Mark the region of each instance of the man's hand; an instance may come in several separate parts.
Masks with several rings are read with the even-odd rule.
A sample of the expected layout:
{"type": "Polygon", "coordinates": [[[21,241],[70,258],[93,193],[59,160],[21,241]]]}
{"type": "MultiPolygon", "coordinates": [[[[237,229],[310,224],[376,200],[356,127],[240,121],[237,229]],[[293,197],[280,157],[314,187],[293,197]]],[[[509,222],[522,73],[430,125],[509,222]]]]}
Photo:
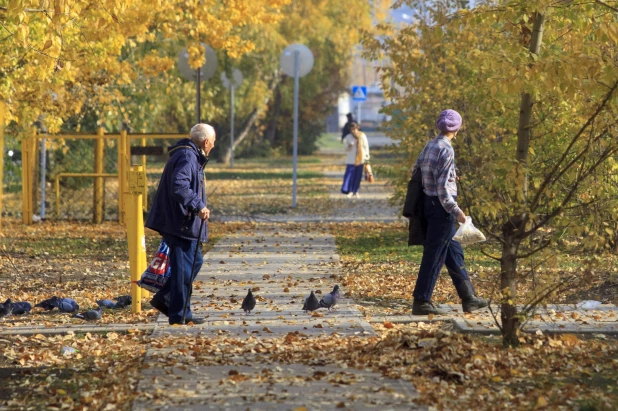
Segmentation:
{"type": "Polygon", "coordinates": [[[199,211],[197,215],[202,221],[209,219],[210,214],[210,210],[206,207],[205,207],[199,211]]]}
{"type": "Polygon", "coordinates": [[[466,215],[465,215],[462,210],[461,212],[457,217],[457,221],[462,224],[464,224],[466,220],[466,215]]]}

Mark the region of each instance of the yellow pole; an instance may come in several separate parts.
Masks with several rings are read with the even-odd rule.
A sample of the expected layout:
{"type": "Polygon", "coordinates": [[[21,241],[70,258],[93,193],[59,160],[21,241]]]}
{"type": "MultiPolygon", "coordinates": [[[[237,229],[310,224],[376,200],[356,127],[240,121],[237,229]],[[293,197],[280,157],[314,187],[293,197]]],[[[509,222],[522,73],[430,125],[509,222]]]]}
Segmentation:
{"type": "MultiPolygon", "coordinates": [[[[96,177],[94,183],[93,208],[93,221],[96,225],[102,223],[103,219],[104,203],[103,205],[104,195],[104,178],[96,177]]],[[[104,134],[104,129],[100,127],[97,132],[98,137],[95,141],[94,169],[94,173],[99,174],[103,173],[104,142],[103,138],[104,134]]]]}
{"type": "Polygon", "coordinates": [[[129,256],[129,260],[131,280],[132,310],[133,313],[141,312],[141,299],[149,295],[137,285],[137,282],[146,268],[146,256],[142,201],[143,186],[145,185],[145,174],[142,166],[135,166],[131,168],[129,175],[129,191],[126,196],[127,200],[127,212],[126,216],[129,256]]]}
{"type": "MultiPolygon", "coordinates": [[[[143,201],[143,211],[147,211],[148,194],[147,193],[147,181],[146,179],[146,185],[144,186],[143,201]]],[[[142,155],[141,162],[142,167],[143,165],[143,170],[146,176],[146,155],[142,155]]],[[[141,144],[144,148],[146,145],[146,138],[142,137],[141,140],[141,144]]]]}
{"type": "Polygon", "coordinates": [[[2,227],[2,221],[3,199],[3,182],[4,160],[4,138],[5,118],[5,114],[6,106],[4,102],[0,100],[0,231],[2,227]]]}
{"type": "Polygon", "coordinates": [[[127,132],[126,130],[122,130],[119,138],[117,143],[118,153],[118,213],[119,223],[124,226],[125,222],[125,213],[126,211],[124,201],[125,203],[125,193],[127,189],[126,183],[125,168],[125,156],[127,132]]]}

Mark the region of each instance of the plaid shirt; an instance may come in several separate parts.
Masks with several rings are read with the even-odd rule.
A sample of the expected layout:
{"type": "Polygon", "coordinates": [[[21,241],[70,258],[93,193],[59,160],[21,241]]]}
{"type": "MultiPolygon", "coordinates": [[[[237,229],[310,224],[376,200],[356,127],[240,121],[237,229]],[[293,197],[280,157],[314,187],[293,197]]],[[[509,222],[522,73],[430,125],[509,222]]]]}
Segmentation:
{"type": "Polygon", "coordinates": [[[414,168],[421,167],[423,181],[424,193],[428,196],[437,196],[446,211],[456,216],[462,213],[456,202],[454,197],[457,196],[456,175],[456,168],[454,158],[454,151],[448,138],[442,135],[438,135],[437,137],[428,142],[416,161],[414,168]]]}

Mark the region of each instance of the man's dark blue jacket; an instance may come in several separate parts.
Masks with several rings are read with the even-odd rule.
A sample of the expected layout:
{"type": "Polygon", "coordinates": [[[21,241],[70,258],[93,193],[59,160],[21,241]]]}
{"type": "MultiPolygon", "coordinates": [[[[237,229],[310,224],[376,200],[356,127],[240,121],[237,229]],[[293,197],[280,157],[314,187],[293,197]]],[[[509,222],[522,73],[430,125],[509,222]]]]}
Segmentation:
{"type": "MultiPolygon", "coordinates": [[[[195,214],[206,206],[206,200],[203,169],[208,160],[190,139],[184,139],[167,149],[170,157],[166,164],[149,214],[145,226],[160,233],[192,240],[198,239],[200,220],[195,214]]],[[[205,220],[202,235],[202,241],[206,241],[208,237],[208,222],[205,220]]]]}

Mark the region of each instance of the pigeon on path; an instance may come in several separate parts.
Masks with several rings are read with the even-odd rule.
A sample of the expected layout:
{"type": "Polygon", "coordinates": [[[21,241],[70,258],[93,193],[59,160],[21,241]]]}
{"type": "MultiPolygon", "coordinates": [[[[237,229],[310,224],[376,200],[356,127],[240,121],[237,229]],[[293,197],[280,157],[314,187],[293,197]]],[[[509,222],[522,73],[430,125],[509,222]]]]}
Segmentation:
{"type": "Polygon", "coordinates": [[[247,294],[242,303],[241,307],[244,311],[247,315],[248,314],[255,308],[256,304],[256,300],[252,293],[251,289],[249,289],[247,294]]]}
{"type": "Polygon", "coordinates": [[[46,311],[50,311],[57,307],[60,298],[56,296],[54,296],[49,299],[45,300],[44,300],[34,306],[36,307],[40,307],[44,309],[46,311]]]}
{"type": "Polygon", "coordinates": [[[58,300],[57,307],[61,312],[66,313],[71,313],[76,312],[79,308],[79,306],[75,300],[68,298],[62,298],[58,300]]]}
{"type": "Polygon", "coordinates": [[[313,311],[319,308],[320,307],[319,302],[316,297],[313,290],[312,290],[309,296],[305,299],[304,304],[302,309],[306,312],[313,311]]]}
{"type": "Polygon", "coordinates": [[[120,309],[118,308],[123,308],[132,304],[132,296],[128,295],[123,295],[125,296],[120,296],[113,299],[117,300],[114,308],[120,309]]]}
{"type": "Polygon", "coordinates": [[[31,311],[32,307],[32,305],[28,302],[15,302],[17,303],[13,303],[13,314],[18,315],[27,314],[31,311]]]}
{"type": "Polygon", "coordinates": [[[13,311],[13,304],[10,298],[9,298],[2,304],[0,304],[0,317],[5,317],[10,315],[13,311]]]}
{"type": "Polygon", "coordinates": [[[108,299],[104,299],[102,300],[96,300],[97,305],[100,307],[107,308],[111,309],[116,308],[116,303],[108,299]]]}
{"type": "Polygon", "coordinates": [[[78,318],[83,319],[87,321],[96,321],[102,319],[103,307],[98,307],[97,309],[89,310],[83,313],[79,313],[74,315],[75,318],[78,318]]]}
{"type": "Polygon", "coordinates": [[[325,308],[326,308],[330,311],[337,303],[340,296],[339,290],[339,286],[335,285],[331,293],[325,295],[319,302],[319,306],[325,308]]]}
{"type": "Polygon", "coordinates": [[[35,305],[35,307],[40,307],[47,311],[51,311],[55,308],[64,313],[71,313],[75,312],[80,308],[76,301],[70,298],[61,298],[54,296],[51,298],[43,301],[35,305]]]}

